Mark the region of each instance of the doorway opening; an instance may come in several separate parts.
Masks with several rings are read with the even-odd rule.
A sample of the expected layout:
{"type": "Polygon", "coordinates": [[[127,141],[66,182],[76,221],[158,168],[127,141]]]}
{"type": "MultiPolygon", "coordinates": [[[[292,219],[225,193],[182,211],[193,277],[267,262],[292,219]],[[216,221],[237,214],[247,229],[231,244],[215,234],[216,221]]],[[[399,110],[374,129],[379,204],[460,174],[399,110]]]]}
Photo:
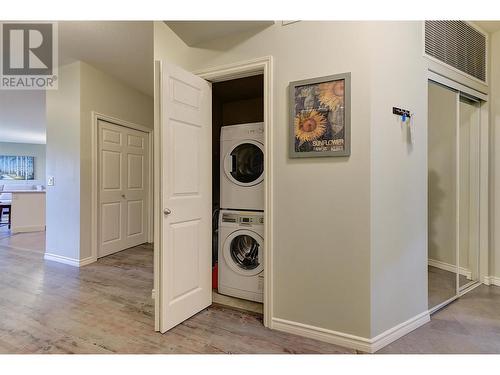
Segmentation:
{"type": "Polygon", "coordinates": [[[0,133],[0,245],[14,250],[27,250],[39,254],[45,253],[46,205],[46,174],[47,130],[45,93],[40,91],[20,90],[0,90],[0,113],[3,120],[0,133]]]}
{"type": "MultiPolygon", "coordinates": [[[[261,285],[253,286],[257,291],[262,288],[261,298],[264,325],[271,328],[272,306],[272,134],[272,60],[270,56],[259,59],[208,69],[194,74],[167,62],[157,63],[157,86],[158,98],[155,129],[157,170],[155,182],[156,199],[155,210],[159,230],[155,232],[155,307],[159,314],[154,327],[163,333],[211,305],[213,301],[212,288],[214,284],[212,260],[214,238],[212,222],[224,223],[224,227],[231,231],[230,225],[242,225],[241,230],[247,231],[235,241],[224,241],[229,244],[226,256],[217,254],[218,259],[227,259],[228,268],[239,262],[242,267],[230,269],[234,272],[247,271],[245,280],[260,281],[261,285]],[[262,122],[240,123],[221,127],[220,132],[212,129],[212,84],[261,75],[263,79],[262,122]],[[244,206],[235,206],[221,201],[220,197],[235,197],[225,193],[222,176],[226,176],[234,192],[241,188],[262,189],[259,199],[247,201],[244,206]],[[248,132],[250,144],[239,148],[236,144],[227,144],[228,151],[220,152],[219,159],[213,160],[213,144],[214,135],[218,139],[224,133],[223,140],[233,141],[243,128],[248,132]],[[218,180],[219,186],[218,208],[227,208],[216,220],[212,202],[213,186],[218,180]],[[216,164],[214,172],[219,171],[219,178],[214,181],[212,163],[216,164]],[[263,174],[259,169],[258,165],[263,166],[263,174]],[[255,150],[261,149],[261,157],[255,150]],[[258,277],[261,272],[264,277],[258,277]]],[[[240,288],[248,292],[248,285],[240,288]]],[[[247,99],[230,100],[236,102],[247,99]]]]}
{"type": "Polygon", "coordinates": [[[428,222],[428,285],[429,311],[434,312],[480,284],[480,263],[481,243],[480,239],[481,191],[482,178],[481,173],[481,107],[484,101],[470,94],[431,80],[428,84],[428,222]]]}
{"type": "Polygon", "coordinates": [[[213,83],[212,88],[212,198],[213,208],[212,275],[213,303],[263,314],[264,264],[264,161],[265,157],[264,142],[264,76],[259,74],[246,77],[213,83]]]}

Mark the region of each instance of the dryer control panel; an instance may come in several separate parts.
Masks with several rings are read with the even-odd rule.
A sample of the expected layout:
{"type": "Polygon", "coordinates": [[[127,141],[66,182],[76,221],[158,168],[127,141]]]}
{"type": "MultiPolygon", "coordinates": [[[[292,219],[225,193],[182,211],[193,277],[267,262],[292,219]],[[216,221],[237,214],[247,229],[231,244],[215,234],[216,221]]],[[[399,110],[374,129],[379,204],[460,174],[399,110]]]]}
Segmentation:
{"type": "Polygon", "coordinates": [[[264,219],[263,215],[248,214],[248,215],[244,214],[234,213],[223,213],[222,218],[222,222],[232,223],[242,225],[260,225],[264,224],[264,219]]]}

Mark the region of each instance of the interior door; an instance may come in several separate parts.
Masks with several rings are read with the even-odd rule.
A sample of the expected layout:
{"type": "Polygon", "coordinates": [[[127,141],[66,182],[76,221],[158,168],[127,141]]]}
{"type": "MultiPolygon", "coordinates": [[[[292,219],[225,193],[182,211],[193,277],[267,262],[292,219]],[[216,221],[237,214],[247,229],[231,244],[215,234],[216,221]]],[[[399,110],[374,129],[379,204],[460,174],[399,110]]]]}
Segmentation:
{"type": "Polygon", "coordinates": [[[99,238],[98,258],[147,242],[148,157],[148,137],[146,133],[100,120],[99,121],[99,238]]]}
{"type": "Polygon", "coordinates": [[[211,143],[211,85],[206,81],[174,65],[162,63],[161,72],[161,126],[162,216],[160,288],[160,331],[165,332],[211,304],[211,197],[212,166],[211,143]]]}

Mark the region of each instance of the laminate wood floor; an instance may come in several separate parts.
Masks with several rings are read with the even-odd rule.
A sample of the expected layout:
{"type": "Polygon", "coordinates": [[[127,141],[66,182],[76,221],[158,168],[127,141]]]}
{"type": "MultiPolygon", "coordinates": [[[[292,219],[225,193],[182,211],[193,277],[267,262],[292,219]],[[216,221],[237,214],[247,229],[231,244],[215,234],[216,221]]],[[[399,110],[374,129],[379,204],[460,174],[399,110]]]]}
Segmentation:
{"type": "Polygon", "coordinates": [[[261,303],[251,301],[224,295],[220,294],[214,290],[212,292],[212,300],[213,304],[221,305],[225,307],[229,307],[245,311],[257,313],[263,315],[263,304],[261,303]]]}
{"type": "Polygon", "coordinates": [[[377,353],[445,354],[472,354],[491,353],[500,354],[500,287],[481,285],[446,307],[433,314],[430,322],[387,346],[377,353]]]}
{"type": "Polygon", "coordinates": [[[0,222],[0,239],[5,238],[11,236],[11,232],[9,228],[8,229],[8,224],[2,222],[1,224],[0,222]]]}
{"type": "MultiPolygon", "coordinates": [[[[163,335],[154,331],[152,290],[153,280],[153,253],[150,245],[142,245],[101,259],[97,262],[80,269],[51,261],[44,261],[42,253],[36,250],[21,250],[0,244],[0,353],[237,353],[354,353],[353,350],[267,329],[262,326],[262,315],[213,305],[163,335]]],[[[482,285],[447,307],[434,314],[430,322],[382,349],[379,353],[500,353],[500,287],[482,285]]],[[[27,243],[34,242],[28,238],[27,243]]]]}
{"type": "Polygon", "coordinates": [[[18,250],[23,250],[34,251],[38,252],[42,254],[45,252],[46,244],[46,231],[13,234],[9,231],[5,231],[6,226],[4,226],[4,232],[0,231],[0,245],[5,247],[14,248],[18,250]]]}
{"type": "Polygon", "coordinates": [[[42,253],[35,251],[24,251],[0,245],[0,353],[353,353],[353,350],[267,329],[262,324],[261,315],[218,306],[209,307],[164,335],[154,331],[152,290],[153,280],[153,253],[150,245],[139,246],[101,259],[97,262],[80,269],[51,261],[44,261],[42,253]]]}

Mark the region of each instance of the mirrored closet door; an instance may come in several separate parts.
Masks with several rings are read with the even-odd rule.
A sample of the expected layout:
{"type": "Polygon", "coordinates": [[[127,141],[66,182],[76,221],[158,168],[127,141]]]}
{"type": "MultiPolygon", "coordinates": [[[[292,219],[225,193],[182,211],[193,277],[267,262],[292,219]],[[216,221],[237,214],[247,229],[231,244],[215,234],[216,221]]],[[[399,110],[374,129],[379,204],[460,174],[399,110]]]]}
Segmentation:
{"type": "Polygon", "coordinates": [[[429,81],[428,92],[428,242],[428,289],[429,309],[439,308],[458,297],[460,291],[477,282],[479,278],[479,199],[480,103],[451,88],[429,81]]]}
{"type": "Polygon", "coordinates": [[[480,104],[477,100],[461,96],[459,104],[459,141],[460,139],[459,181],[459,286],[461,290],[466,289],[470,284],[479,280],[479,196],[480,162],[479,158],[480,144],[480,104]]]}
{"type": "Polygon", "coordinates": [[[428,287],[429,309],[439,305],[457,296],[456,276],[458,268],[457,249],[457,167],[457,138],[458,134],[457,123],[458,119],[457,106],[457,93],[441,85],[429,82],[428,103],[428,257],[428,287]]]}

